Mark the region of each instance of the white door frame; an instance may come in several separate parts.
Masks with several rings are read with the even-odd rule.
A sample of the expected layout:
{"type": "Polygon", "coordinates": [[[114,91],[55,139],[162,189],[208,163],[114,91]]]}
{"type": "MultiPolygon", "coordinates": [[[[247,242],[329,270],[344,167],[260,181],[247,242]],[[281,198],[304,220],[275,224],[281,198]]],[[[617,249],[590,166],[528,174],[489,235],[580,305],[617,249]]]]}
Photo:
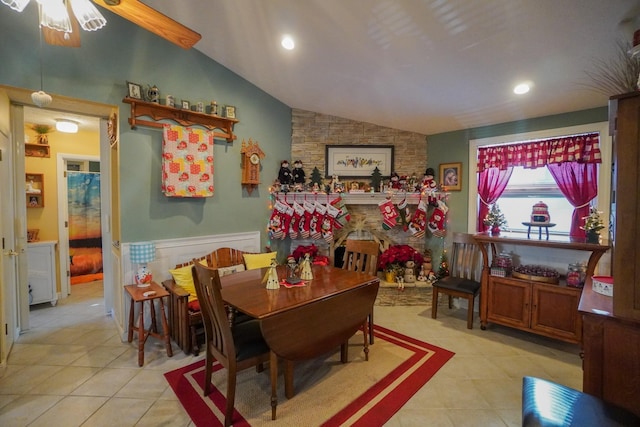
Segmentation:
{"type": "MultiPolygon", "coordinates": [[[[67,161],[86,161],[101,162],[100,156],[94,156],[66,153],[57,153],[57,164],[56,168],[57,174],[58,210],[58,235],[60,275],[59,280],[61,284],[61,298],[65,298],[71,294],[70,275],[69,276],[70,269],[68,223],[68,191],[67,180],[65,175],[66,169],[65,165],[67,161]]],[[[102,174],[102,162],[100,166],[102,174]]],[[[101,200],[101,211],[102,209],[102,198],[101,200]]],[[[104,253],[104,244],[102,249],[104,253]]]]}

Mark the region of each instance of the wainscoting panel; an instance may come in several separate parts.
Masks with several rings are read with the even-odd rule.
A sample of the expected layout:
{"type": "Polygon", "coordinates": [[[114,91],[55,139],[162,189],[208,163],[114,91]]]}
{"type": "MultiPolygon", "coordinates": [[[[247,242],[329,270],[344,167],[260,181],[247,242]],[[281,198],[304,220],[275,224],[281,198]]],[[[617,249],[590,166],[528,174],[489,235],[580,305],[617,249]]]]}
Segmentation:
{"type": "MultiPolygon", "coordinates": [[[[155,260],[147,264],[153,276],[153,280],[158,283],[171,278],[169,270],[174,268],[176,264],[183,263],[195,258],[201,257],[218,248],[227,247],[249,252],[260,252],[260,231],[237,233],[203,236],[194,238],[155,240],[156,249],[155,260]]],[[[124,281],[123,285],[136,283],[134,277],[139,265],[131,263],[129,254],[130,250],[130,243],[122,243],[122,268],[124,281]]]]}

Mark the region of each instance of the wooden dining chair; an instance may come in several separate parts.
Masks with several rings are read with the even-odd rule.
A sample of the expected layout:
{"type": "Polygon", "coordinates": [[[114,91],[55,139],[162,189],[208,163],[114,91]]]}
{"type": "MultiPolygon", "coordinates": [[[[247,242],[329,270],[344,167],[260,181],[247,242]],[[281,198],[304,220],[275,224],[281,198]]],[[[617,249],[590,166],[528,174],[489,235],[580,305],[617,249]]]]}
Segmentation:
{"type": "MultiPolygon", "coordinates": [[[[347,270],[354,271],[364,272],[371,275],[376,276],[377,272],[377,265],[379,253],[379,244],[373,240],[355,240],[347,239],[345,245],[345,249],[342,268],[347,270]]],[[[368,328],[369,340],[370,344],[374,344],[373,319],[373,308],[368,317],[368,325],[364,325],[368,328]]]]}
{"type": "Polygon", "coordinates": [[[433,283],[432,304],[432,318],[437,319],[438,300],[440,292],[448,296],[449,308],[452,308],[452,297],[466,298],[468,302],[467,325],[468,330],[473,328],[473,319],[474,303],[475,297],[479,294],[481,285],[480,281],[482,257],[478,247],[471,234],[461,233],[453,233],[452,246],[449,259],[450,271],[449,275],[433,283]]]}
{"type": "Polygon", "coordinates": [[[270,356],[269,348],[264,340],[257,320],[251,320],[236,324],[231,328],[221,294],[221,286],[220,277],[217,269],[210,268],[202,265],[194,260],[193,277],[196,290],[202,313],[205,330],[205,345],[206,349],[204,395],[207,396],[211,391],[212,366],[216,360],[227,369],[227,383],[225,419],[225,427],[232,424],[235,397],[237,372],[255,366],[258,372],[262,371],[264,362],[268,361],[270,356]]]}

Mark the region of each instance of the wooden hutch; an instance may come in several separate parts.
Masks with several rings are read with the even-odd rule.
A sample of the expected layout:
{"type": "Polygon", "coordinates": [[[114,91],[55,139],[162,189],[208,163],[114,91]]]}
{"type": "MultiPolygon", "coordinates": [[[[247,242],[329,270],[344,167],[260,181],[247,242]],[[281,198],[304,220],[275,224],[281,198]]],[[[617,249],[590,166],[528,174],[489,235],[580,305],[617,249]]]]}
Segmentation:
{"type": "Polygon", "coordinates": [[[612,298],[593,292],[590,280],[586,283],[580,303],[579,310],[583,318],[583,391],[625,408],[640,416],[640,203],[638,197],[640,190],[640,123],[640,92],[611,97],[609,108],[610,112],[610,131],[613,137],[612,164],[612,231],[614,291],[612,298]]]}

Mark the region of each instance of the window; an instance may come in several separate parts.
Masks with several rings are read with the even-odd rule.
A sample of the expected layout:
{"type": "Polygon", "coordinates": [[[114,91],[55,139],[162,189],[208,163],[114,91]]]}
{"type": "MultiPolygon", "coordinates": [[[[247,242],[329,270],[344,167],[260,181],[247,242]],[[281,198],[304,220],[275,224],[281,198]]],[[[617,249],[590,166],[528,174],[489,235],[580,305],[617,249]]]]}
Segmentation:
{"type": "MultiPolygon", "coordinates": [[[[534,204],[542,200],[549,206],[551,222],[558,224],[549,231],[568,235],[573,208],[561,193],[547,167],[533,169],[515,168],[504,193],[497,202],[508,221],[509,230],[526,232],[527,227],[521,224],[530,220],[531,210],[534,204]]],[[[544,130],[540,131],[470,140],[469,145],[469,169],[468,228],[469,232],[476,232],[477,226],[479,201],[478,196],[477,151],[479,147],[515,143],[519,141],[553,138],[559,135],[569,135],[592,132],[600,132],[600,149],[602,153],[602,165],[611,164],[611,140],[609,134],[609,122],[600,122],[591,124],[544,130]]],[[[596,203],[596,208],[603,213],[603,218],[608,218],[609,212],[611,178],[608,168],[599,167],[598,174],[598,197],[591,203],[596,203]]]]}
{"type": "Polygon", "coordinates": [[[497,202],[507,221],[509,231],[527,231],[527,227],[521,223],[529,221],[533,205],[541,201],[549,206],[550,222],[557,225],[549,229],[550,233],[563,234],[568,235],[571,224],[571,219],[574,208],[568,201],[559,189],[555,181],[546,167],[531,169],[525,169],[521,167],[515,167],[504,193],[497,202]]]}

